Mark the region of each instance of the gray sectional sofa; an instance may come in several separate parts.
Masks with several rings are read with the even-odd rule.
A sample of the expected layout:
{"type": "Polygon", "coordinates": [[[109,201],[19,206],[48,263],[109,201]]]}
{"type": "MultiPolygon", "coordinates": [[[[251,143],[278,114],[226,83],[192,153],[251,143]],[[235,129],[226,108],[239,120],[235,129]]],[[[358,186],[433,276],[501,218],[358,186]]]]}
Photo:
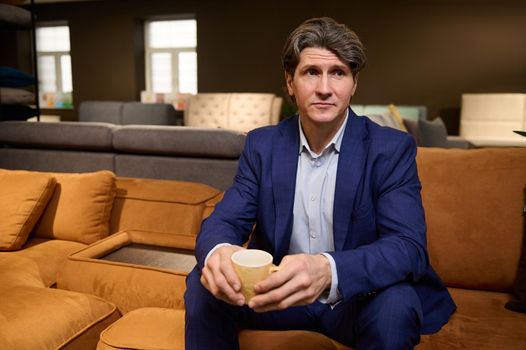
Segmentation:
{"type": "Polygon", "coordinates": [[[169,179],[202,183],[224,190],[231,184],[237,168],[238,159],[241,154],[245,140],[245,134],[229,130],[174,126],[134,125],[116,125],[107,123],[85,122],[35,123],[17,121],[0,123],[0,168],[61,172],[87,172],[99,170],[112,170],[117,176],[142,178],[169,179]]]}

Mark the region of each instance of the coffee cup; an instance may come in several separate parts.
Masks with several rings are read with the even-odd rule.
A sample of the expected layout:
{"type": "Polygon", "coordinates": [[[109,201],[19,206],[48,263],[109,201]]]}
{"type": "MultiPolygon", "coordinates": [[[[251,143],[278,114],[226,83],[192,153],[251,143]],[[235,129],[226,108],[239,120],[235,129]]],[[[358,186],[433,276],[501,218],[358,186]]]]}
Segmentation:
{"type": "Polygon", "coordinates": [[[278,271],[280,268],[272,264],[273,259],[272,255],[265,251],[256,249],[243,249],[232,254],[231,259],[235,270],[241,282],[241,291],[245,298],[245,303],[249,302],[251,298],[255,296],[254,286],[259,282],[263,280],[272,273],[278,271]]]}

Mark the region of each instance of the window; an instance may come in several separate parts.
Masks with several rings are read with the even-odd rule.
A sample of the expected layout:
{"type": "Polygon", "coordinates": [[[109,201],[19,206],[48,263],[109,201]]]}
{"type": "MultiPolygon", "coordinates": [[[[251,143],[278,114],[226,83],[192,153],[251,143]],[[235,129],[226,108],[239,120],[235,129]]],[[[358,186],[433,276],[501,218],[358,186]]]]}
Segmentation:
{"type": "Polygon", "coordinates": [[[147,89],[149,92],[173,95],[182,94],[197,94],[197,55],[196,51],[197,43],[196,19],[181,19],[179,20],[156,20],[146,22],[145,32],[146,72],[147,89]]]}
{"type": "Polygon", "coordinates": [[[69,27],[66,25],[54,25],[52,26],[40,26],[36,28],[36,41],[38,62],[37,62],[39,81],[39,99],[41,108],[72,108],[72,82],[69,27]]]}

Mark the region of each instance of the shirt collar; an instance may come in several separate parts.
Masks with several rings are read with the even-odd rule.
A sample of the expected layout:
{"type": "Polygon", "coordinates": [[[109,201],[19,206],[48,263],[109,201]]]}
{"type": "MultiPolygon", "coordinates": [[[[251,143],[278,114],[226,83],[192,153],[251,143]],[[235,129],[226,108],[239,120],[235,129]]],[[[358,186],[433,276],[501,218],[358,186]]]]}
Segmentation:
{"type": "MultiPolygon", "coordinates": [[[[345,118],[342,124],[334,136],[321,153],[322,153],[327,149],[332,146],[338,154],[339,153],[341,145],[346,124],[348,119],[349,110],[347,107],[345,118]]],[[[301,126],[301,118],[298,118],[299,131],[300,137],[299,154],[301,154],[304,148],[312,155],[316,155],[310,148],[307,140],[301,126]]]]}

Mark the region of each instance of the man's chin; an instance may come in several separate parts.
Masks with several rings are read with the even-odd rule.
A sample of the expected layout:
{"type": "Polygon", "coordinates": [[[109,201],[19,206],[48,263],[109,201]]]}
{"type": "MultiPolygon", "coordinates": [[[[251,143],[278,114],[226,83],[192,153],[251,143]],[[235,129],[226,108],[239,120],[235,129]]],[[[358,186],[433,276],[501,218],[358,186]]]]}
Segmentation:
{"type": "Polygon", "coordinates": [[[319,110],[314,113],[311,113],[309,118],[307,118],[313,122],[313,123],[318,124],[330,124],[336,122],[340,119],[342,119],[338,116],[345,114],[341,114],[337,113],[333,108],[332,110],[320,111],[319,110]]]}

